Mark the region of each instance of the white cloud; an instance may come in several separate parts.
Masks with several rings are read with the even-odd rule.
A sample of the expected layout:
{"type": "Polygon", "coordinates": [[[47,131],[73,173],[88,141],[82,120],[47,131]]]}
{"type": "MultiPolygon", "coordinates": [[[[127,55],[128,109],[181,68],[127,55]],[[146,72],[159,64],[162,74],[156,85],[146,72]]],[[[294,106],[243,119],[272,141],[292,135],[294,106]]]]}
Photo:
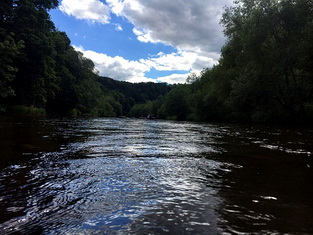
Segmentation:
{"type": "Polygon", "coordinates": [[[162,82],[168,83],[171,84],[185,83],[187,78],[188,74],[170,74],[172,75],[157,78],[157,81],[162,82]]]}
{"type": "MultiPolygon", "coordinates": [[[[85,57],[91,59],[94,63],[96,68],[101,76],[105,76],[110,77],[116,80],[126,81],[133,82],[164,82],[172,84],[175,83],[185,83],[186,79],[188,75],[188,68],[194,64],[199,62],[195,58],[195,56],[189,56],[190,54],[179,53],[175,53],[169,54],[160,53],[154,57],[146,59],[142,59],[135,61],[127,60],[119,56],[112,57],[102,53],[98,53],[90,50],[84,50],[83,47],[78,47],[74,46],[75,49],[83,53],[85,57]],[[149,72],[152,68],[165,71],[180,70],[186,71],[186,74],[173,74],[168,76],[162,77],[158,77],[157,79],[147,78],[145,75],[145,73],[149,72]],[[187,56],[192,60],[188,61],[187,56]]],[[[199,70],[191,70],[194,72],[200,72],[200,68],[199,70]]]]}
{"type": "MultiPolygon", "coordinates": [[[[166,54],[161,54],[154,58],[142,59],[140,62],[152,68],[162,71],[180,70],[198,72],[205,68],[211,67],[218,62],[221,47],[226,42],[222,32],[222,27],[219,23],[225,6],[229,6],[233,4],[233,0],[192,0],[188,1],[182,0],[118,0],[106,0],[113,13],[126,18],[134,25],[133,32],[139,41],[146,43],[161,43],[172,46],[177,49],[178,53],[166,54]]],[[[173,75],[158,79],[160,80],[172,83],[172,81],[181,81],[187,77],[180,74],[173,74],[173,75]]]]}
{"type": "MultiPolygon", "coordinates": [[[[146,59],[141,59],[140,62],[156,69],[160,71],[165,71],[178,70],[187,71],[191,70],[195,72],[198,72],[205,68],[213,66],[216,61],[209,57],[202,56],[194,52],[181,51],[169,54],[160,53],[155,57],[150,58],[146,59]]],[[[212,53],[212,57],[218,57],[218,55],[213,55],[212,53]]]]}
{"type": "Polygon", "coordinates": [[[84,56],[90,59],[94,62],[96,68],[101,76],[107,76],[112,78],[116,80],[135,82],[148,81],[153,81],[145,77],[145,72],[147,72],[151,69],[146,65],[137,61],[130,61],[123,58],[119,56],[112,57],[105,54],[83,49],[82,47],[73,47],[77,50],[83,52],[84,56]]]}
{"type": "Polygon", "coordinates": [[[193,51],[201,51],[201,53],[219,53],[222,46],[225,40],[222,34],[222,28],[219,24],[225,5],[231,5],[234,0],[195,0],[191,1],[179,0],[172,1],[164,0],[126,0],[122,1],[116,0],[106,0],[114,12],[127,18],[135,26],[133,32],[137,35],[137,39],[143,42],[150,42],[154,43],[161,42],[172,46],[180,50],[193,51]]]}
{"type": "MultiPolygon", "coordinates": [[[[158,78],[156,80],[171,83],[184,83],[188,74],[176,74],[175,71],[189,71],[199,73],[203,68],[211,67],[218,62],[220,54],[220,50],[225,41],[222,32],[222,28],[219,23],[224,9],[222,7],[232,5],[233,0],[192,0],[188,1],[182,0],[106,0],[106,5],[99,0],[62,0],[60,8],[64,13],[74,16],[79,19],[86,19],[94,22],[109,23],[111,13],[125,18],[134,25],[133,32],[139,41],[146,43],[161,43],[172,46],[178,50],[175,53],[165,54],[161,52],[157,55],[146,58],[139,59],[135,61],[126,59],[118,56],[113,57],[97,52],[79,49],[83,51],[85,56],[93,60],[97,69],[100,71],[100,75],[112,77],[117,80],[123,80],[135,82],[146,81],[152,81],[153,79],[145,77],[146,73],[153,69],[160,71],[173,71],[173,75],[158,78]]],[[[114,23],[112,23],[117,31],[123,31],[122,25],[114,23]]]]}
{"type": "Polygon", "coordinates": [[[150,37],[149,30],[145,29],[141,29],[135,28],[134,27],[133,32],[137,37],[137,38],[139,41],[147,43],[148,42],[153,42],[152,38],[150,37]]]}
{"type": "Polygon", "coordinates": [[[64,13],[68,15],[73,16],[78,19],[82,19],[87,20],[94,23],[94,22],[98,22],[104,24],[105,24],[109,23],[110,17],[110,9],[109,7],[98,0],[62,0],[61,5],[60,3],[59,9],[64,13]]]}
{"type": "Polygon", "coordinates": [[[118,31],[123,31],[123,29],[121,25],[117,23],[113,24],[115,25],[115,30],[118,31]]]}
{"type": "MultiPolygon", "coordinates": [[[[109,23],[111,12],[119,16],[127,18],[134,26],[133,31],[139,41],[146,42],[159,43],[158,42],[173,46],[179,50],[192,51],[197,51],[205,54],[214,52],[218,54],[225,40],[222,33],[222,28],[219,23],[225,6],[232,5],[233,0],[192,0],[188,1],[182,0],[122,0],[106,0],[106,4],[98,0],[61,0],[60,10],[66,14],[73,16],[79,19],[85,19],[94,22],[109,23]]],[[[121,31],[121,26],[116,28],[121,31]]]]}
{"type": "Polygon", "coordinates": [[[112,12],[117,15],[121,15],[122,12],[124,7],[123,4],[123,0],[106,0],[107,3],[111,9],[112,12]]]}

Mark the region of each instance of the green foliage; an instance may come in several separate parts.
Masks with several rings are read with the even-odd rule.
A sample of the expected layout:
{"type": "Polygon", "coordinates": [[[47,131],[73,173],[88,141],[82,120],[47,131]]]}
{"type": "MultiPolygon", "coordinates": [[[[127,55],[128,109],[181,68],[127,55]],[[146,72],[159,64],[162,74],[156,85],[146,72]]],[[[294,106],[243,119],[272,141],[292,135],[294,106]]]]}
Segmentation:
{"type": "Polygon", "coordinates": [[[10,33],[8,34],[4,29],[0,28],[0,55],[1,53],[0,62],[0,107],[1,109],[1,104],[5,101],[2,101],[6,98],[14,95],[14,91],[11,86],[11,83],[14,78],[16,73],[18,69],[17,67],[14,67],[13,61],[19,54],[23,46],[23,42],[21,41],[20,40],[17,44],[14,38],[14,33],[10,33]]]}
{"type": "Polygon", "coordinates": [[[128,115],[133,105],[156,99],[161,95],[165,94],[172,88],[166,84],[157,84],[151,83],[133,84],[125,82],[120,82],[107,78],[99,78],[95,71],[94,62],[84,57],[82,53],[76,51],[70,45],[70,41],[66,34],[57,30],[49,17],[48,10],[57,7],[58,0],[2,0],[0,4],[0,92],[0,111],[6,106],[14,105],[14,109],[21,113],[36,113],[35,109],[45,110],[51,115],[88,116],[115,116],[128,115]]]}
{"type": "Polygon", "coordinates": [[[225,34],[228,38],[228,42],[223,49],[221,63],[223,70],[234,69],[236,77],[231,80],[232,89],[229,101],[235,112],[240,114],[255,122],[262,116],[261,120],[267,121],[273,119],[278,120],[282,118],[292,121],[300,121],[306,118],[304,104],[312,99],[312,69],[307,64],[312,65],[312,30],[313,26],[312,15],[312,3],[308,1],[293,0],[295,1],[259,0],[250,1],[242,0],[236,7],[230,8],[225,12],[222,21],[225,27],[225,34]]]}
{"type": "Polygon", "coordinates": [[[156,114],[156,109],[154,112],[150,112],[140,115],[134,114],[133,105],[139,104],[134,108],[137,109],[141,105],[142,108],[144,106],[140,104],[143,104],[152,101],[157,100],[161,97],[168,93],[173,87],[169,85],[164,83],[135,83],[135,84],[127,82],[117,81],[107,77],[99,77],[98,80],[104,93],[114,97],[114,99],[122,105],[122,111],[119,115],[142,116],[146,116],[150,113],[156,114]]]}
{"type": "Polygon", "coordinates": [[[227,41],[222,49],[219,64],[210,69],[204,70],[200,75],[190,74],[185,84],[172,86],[164,83],[141,83],[135,84],[118,81],[105,77],[99,77],[95,71],[94,63],[70,46],[70,41],[66,34],[56,29],[47,11],[58,6],[58,0],[2,0],[0,6],[0,110],[13,105],[14,112],[32,115],[47,113],[52,115],[87,116],[126,116],[145,117],[149,114],[153,114],[160,118],[201,121],[272,122],[309,122],[313,120],[313,1],[293,0],[239,0],[235,6],[226,9],[221,21],[227,41]]]}
{"type": "Polygon", "coordinates": [[[161,107],[157,114],[159,118],[164,118],[178,120],[186,120],[189,114],[189,107],[187,98],[190,93],[190,87],[187,85],[178,85],[167,94],[161,107]]]}
{"type": "Polygon", "coordinates": [[[141,104],[135,104],[131,109],[129,115],[130,116],[139,118],[140,117],[146,117],[149,115],[156,116],[156,115],[161,107],[162,103],[162,99],[160,97],[158,100],[150,101],[145,102],[147,103],[141,104]]]}
{"type": "Polygon", "coordinates": [[[313,39],[313,6],[312,1],[290,0],[241,0],[233,7],[227,8],[221,21],[225,28],[224,32],[227,38],[227,42],[223,48],[219,64],[211,69],[204,71],[199,77],[194,74],[190,75],[187,80],[188,85],[178,86],[168,93],[158,113],[162,118],[187,119],[202,121],[268,122],[307,122],[312,121],[313,81],[313,39]]]}
{"type": "Polygon", "coordinates": [[[12,2],[6,6],[10,9],[11,15],[6,17],[10,19],[9,21],[2,22],[6,30],[10,29],[15,35],[16,41],[23,41],[25,46],[21,51],[20,56],[15,58],[14,63],[18,70],[12,86],[16,94],[14,103],[24,104],[29,106],[44,107],[49,97],[54,95],[56,85],[55,66],[53,55],[53,48],[52,35],[55,28],[49,17],[47,10],[55,6],[55,1],[31,1],[21,0],[12,2]]]}
{"type": "Polygon", "coordinates": [[[36,117],[45,116],[46,114],[46,113],[45,109],[33,107],[29,107],[22,105],[15,105],[10,107],[9,112],[15,115],[20,116],[27,116],[36,117]]]}

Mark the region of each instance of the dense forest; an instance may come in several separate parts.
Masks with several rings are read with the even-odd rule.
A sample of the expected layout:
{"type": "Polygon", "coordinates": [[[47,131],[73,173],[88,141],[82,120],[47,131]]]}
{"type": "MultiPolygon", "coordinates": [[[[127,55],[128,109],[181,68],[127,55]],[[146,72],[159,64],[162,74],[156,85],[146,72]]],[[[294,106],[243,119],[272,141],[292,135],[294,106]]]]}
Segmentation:
{"type": "MultiPolygon", "coordinates": [[[[157,114],[161,118],[184,120],[236,122],[281,123],[313,123],[313,0],[241,0],[233,7],[227,8],[221,20],[227,41],[221,51],[221,57],[218,64],[212,68],[203,70],[200,76],[191,75],[186,81],[192,84],[178,85],[167,94],[160,102],[154,101],[159,106],[157,114]]],[[[142,108],[147,108],[151,106],[151,102],[142,108]]]]}
{"type": "Polygon", "coordinates": [[[74,50],[66,33],[57,31],[47,11],[58,6],[58,0],[2,0],[0,4],[0,78],[0,107],[2,111],[29,113],[33,115],[47,114],[51,115],[90,116],[115,116],[128,115],[133,105],[139,103],[144,103],[150,100],[154,100],[165,94],[171,89],[170,85],[149,83],[135,84],[115,81],[109,78],[100,77],[96,74],[93,62],[85,57],[81,53],[74,50]]]}
{"type": "Polygon", "coordinates": [[[212,68],[204,69],[200,75],[190,75],[185,84],[175,85],[156,83],[144,83],[134,84],[96,75],[93,62],[74,50],[66,33],[57,31],[47,11],[58,6],[58,0],[0,0],[0,112],[25,112],[38,114],[80,116],[130,116],[139,117],[154,114],[159,118],[181,120],[242,122],[311,123],[313,118],[313,0],[240,0],[232,7],[226,9],[221,20],[227,40],[221,51],[219,63],[212,68]]]}

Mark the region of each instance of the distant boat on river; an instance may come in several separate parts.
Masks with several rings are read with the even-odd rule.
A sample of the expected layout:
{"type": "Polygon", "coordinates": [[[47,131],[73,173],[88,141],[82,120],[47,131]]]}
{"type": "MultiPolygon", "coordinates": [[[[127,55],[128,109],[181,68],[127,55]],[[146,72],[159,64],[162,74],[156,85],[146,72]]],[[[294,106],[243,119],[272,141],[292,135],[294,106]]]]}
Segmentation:
{"type": "Polygon", "coordinates": [[[149,114],[146,119],[152,120],[156,118],[155,117],[153,114],[149,114]]]}

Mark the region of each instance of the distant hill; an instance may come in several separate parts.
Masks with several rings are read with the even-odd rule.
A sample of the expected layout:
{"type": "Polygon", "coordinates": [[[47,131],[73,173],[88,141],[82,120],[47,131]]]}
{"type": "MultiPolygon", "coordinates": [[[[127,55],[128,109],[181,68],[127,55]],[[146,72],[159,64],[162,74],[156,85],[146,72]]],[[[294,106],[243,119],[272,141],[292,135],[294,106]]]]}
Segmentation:
{"type": "Polygon", "coordinates": [[[145,83],[132,83],[124,81],[118,81],[108,77],[98,77],[98,81],[101,85],[102,91],[109,93],[113,91],[118,92],[124,95],[126,99],[132,99],[134,103],[139,104],[149,101],[158,99],[161,96],[163,96],[169,92],[175,85],[170,85],[166,83],[155,83],[151,82],[145,83]]]}

